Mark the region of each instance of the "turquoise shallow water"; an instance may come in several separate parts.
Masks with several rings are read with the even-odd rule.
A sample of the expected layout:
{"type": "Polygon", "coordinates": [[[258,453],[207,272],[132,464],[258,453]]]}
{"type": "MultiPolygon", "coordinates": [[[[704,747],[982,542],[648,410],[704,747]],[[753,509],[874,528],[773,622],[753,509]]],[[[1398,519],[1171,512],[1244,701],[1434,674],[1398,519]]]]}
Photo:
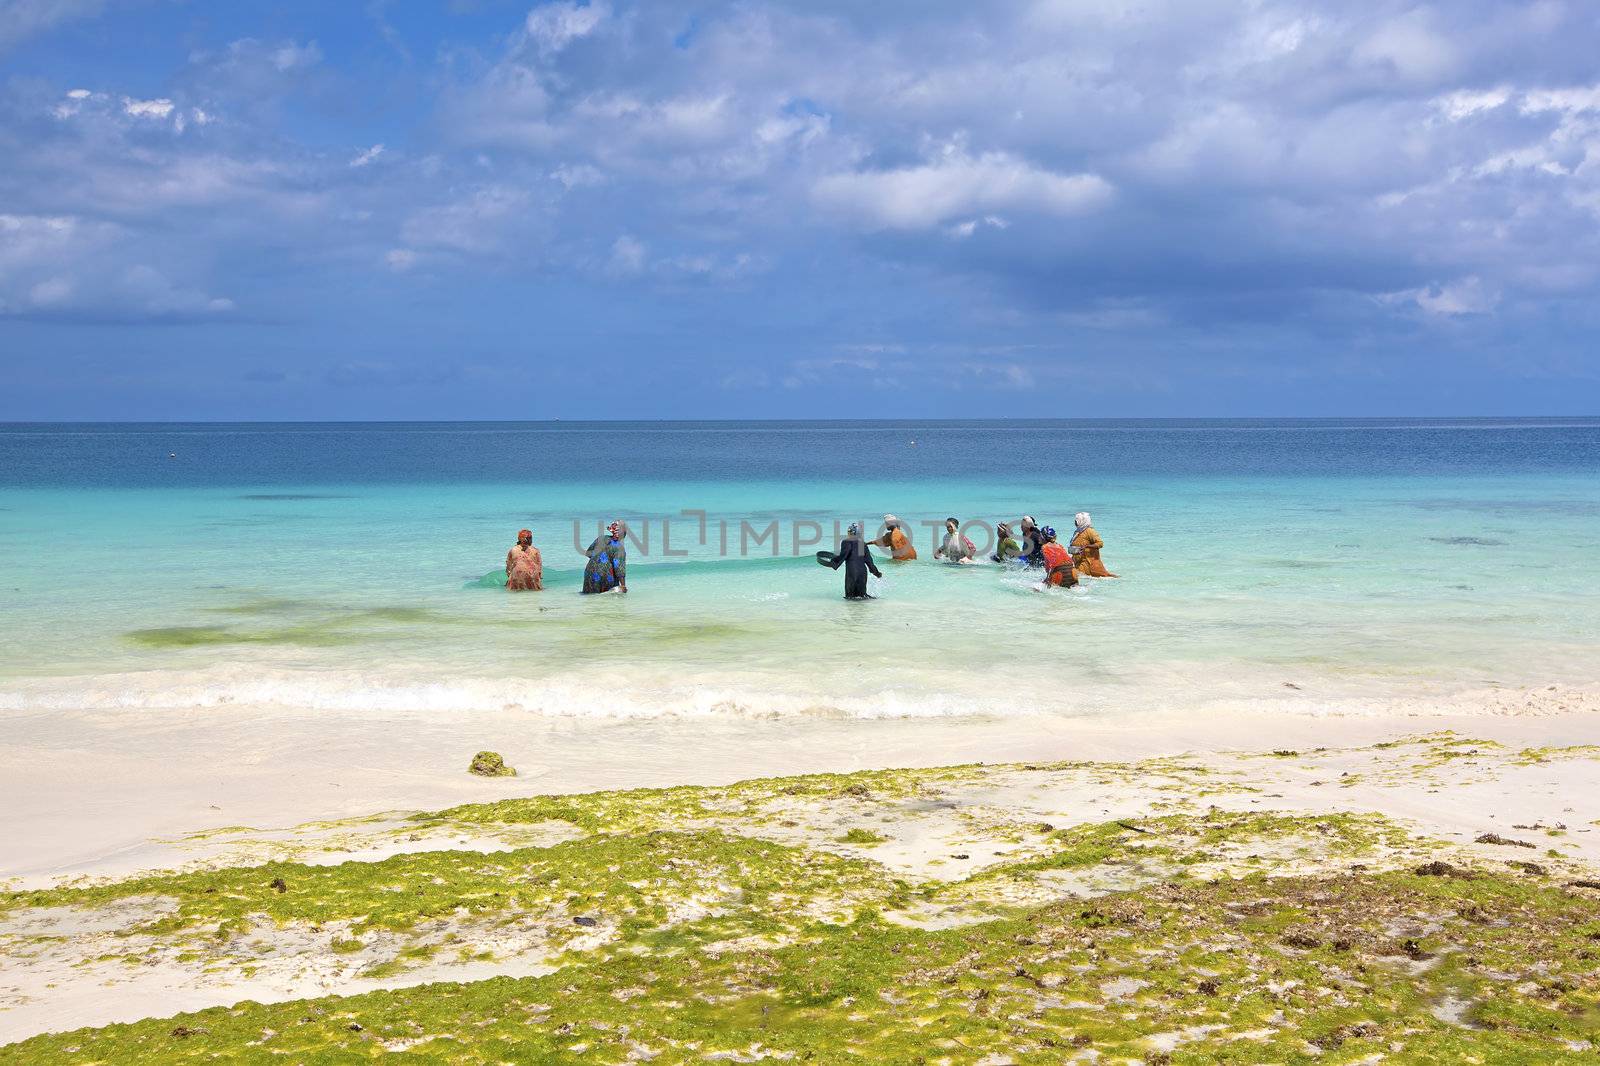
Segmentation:
{"type": "Polygon", "coordinates": [[[0,448],[0,707],[159,707],[273,703],[346,712],[374,706],[460,709],[510,706],[561,715],[894,715],[1119,713],[1159,707],[1386,708],[1600,680],[1600,420],[1551,423],[941,423],[660,426],[3,427],[0,448]],[[1075,510],[1092,511],[1117,580],[1041,594],[1028,574],[936,564],[924,520],[1039,516],[1067,530],[1075,510]],[[890,568],[874,603],[843,602],[840,576],[814,564],[813,529],[891,511],[911,521],[923,561],[890,568]],[[624,516],[651,547],[633,550],[629,596],[582,597],[573,529],[624,516]],[[545,555],[546,591],[530,595],[471,587],[472,579],[500,567],[517,528],[527,525],[545,555]],[[780,539],[739,550],[741,520],[760,530],[777,521],[780,539]],[[708,513],[705,545],[687,508],[708,513]],[[662,517],[682,555],[664,555],[662,517]]]}

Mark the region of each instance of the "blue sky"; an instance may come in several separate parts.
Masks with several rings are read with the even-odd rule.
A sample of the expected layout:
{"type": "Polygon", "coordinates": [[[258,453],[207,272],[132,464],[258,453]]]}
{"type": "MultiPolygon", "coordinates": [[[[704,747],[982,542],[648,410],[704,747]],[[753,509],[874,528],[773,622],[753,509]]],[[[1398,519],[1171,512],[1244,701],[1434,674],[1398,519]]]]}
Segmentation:
{"type": "Polygon", "coordinates": [[[1600,7],[1588,0],[1042,0],[992,3],[506,2],[499,0],[220,4],[163,0],[0,0],[0,419],[863,417],[1596,413],[1600,402],[1600,7]]]}

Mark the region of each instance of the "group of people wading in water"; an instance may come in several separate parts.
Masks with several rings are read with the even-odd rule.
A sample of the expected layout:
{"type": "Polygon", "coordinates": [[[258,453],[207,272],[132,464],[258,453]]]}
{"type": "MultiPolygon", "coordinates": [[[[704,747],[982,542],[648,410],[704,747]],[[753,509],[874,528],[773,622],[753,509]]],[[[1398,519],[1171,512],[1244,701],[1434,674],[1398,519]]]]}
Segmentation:
{"type": "MultiPolygon", "coordinates": [[[[1114,578],[1100,557],[1105,542],[1094,528],[1086,511],[1076,514],[1074,536],[1063,546],[1052,527],[1039,525],[1031,515],[1021,518],[1015,530],[1009,522],[996,526],[996,547],[988,560],[1005,566],[1043,571],[1040,588],[1076,586],[1082,577],[1114,578]]],[[[893,563],[912,562],[919,557],[902,520],[889,513],[883,518],[883,531],[874,541],[863,540],[860,523],[851,524],[837,552],[817,552],[818,561],[835,570],[844,569],[846,599],[870,599],[867,589],[868,575],[882,577],[870,550],[873,546],[887,550],[893,563]]],[[[626,592],[626,525],[616,520],[584,550],[587,558],[582,593],[626,592]]],[[[513,591],[542,590],[542,562],[539,550],[532,545],[532,531],[523,528],[505,560],[506,588],[513,591]]],[[[945,535],[933,557],[955,565],[977,563],[975,544],[962,533],[960,521],[952,516],[945,521],[945,535]]]]}
{"type": "MultiPolygon", "coordinates": [[[[619,521],[613,521],[603,534],[594,540],[585,551],[587,562],[581,591],[586,594],[603,593],[613,591],[627,592],[626,571],[626,526],[619,521]]],[[[539,550],[532,545],[532,532],[526,528],[518,532],[517,542],[508,553],[505,566],[507,589],[514,591],[542,591],[542,558],[539,550]]]]}
{"type": "MultiPolygon", "coordinates": [[[[1043,570],[1042,587],[1075,587],[1083,576],[1110,578],[1118,576],[1109,571],[1100,557],[1105,542],[1091,524],[1091,515],[1080,511],[1075,517],[1075,533],[1066,545],[1061,544],[1053,527],[1039,525],[1031,515],[1019,520],[1015,537],[1010,523],[1000,523],[996,528],[996,548],[988,560],[1005,566],[1043,570]]],[[[875,540],[863,541],[859,524],[852,524],[837,553],[818,553],[818,560],[834,569],[845,568],[845,599],[870,599],[867,590],[867,574],[882,578],[869,548],[875,546],[887,550],[893,563],[906,563],[919,557],[903,522],[891,513],[883,516],[884,532],[875,540]]],[[[967,565],[977,562],[975,544],[961,532],[961,522],[953,516],[945,521],[945,535],[933,556],[948,563],[967,565]]]]}

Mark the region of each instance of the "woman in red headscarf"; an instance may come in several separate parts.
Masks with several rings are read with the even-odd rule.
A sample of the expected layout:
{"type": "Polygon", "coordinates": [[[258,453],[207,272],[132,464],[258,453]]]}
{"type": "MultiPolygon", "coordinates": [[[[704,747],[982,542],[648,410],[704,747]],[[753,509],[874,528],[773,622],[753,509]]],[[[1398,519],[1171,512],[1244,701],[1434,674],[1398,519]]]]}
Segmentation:
{"type": "Polygon", "coordinates": [[[508,553],[506,562],[507,588],[513,591],[533,591],[542,590],[542,563],[540,551],[532,546],[532,535],[530,530],[522,528],[519,532],[517,543],[508,553]]]}

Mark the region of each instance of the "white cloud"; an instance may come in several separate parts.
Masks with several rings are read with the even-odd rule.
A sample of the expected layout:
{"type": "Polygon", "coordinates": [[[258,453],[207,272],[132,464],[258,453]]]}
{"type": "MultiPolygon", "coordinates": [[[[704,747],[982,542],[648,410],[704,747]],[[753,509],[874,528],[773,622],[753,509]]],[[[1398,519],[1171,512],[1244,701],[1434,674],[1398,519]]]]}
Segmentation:
{"type": "Polygon", "coordinates": [[[609,273],[620,277],[637,275],[643,271],[645,265],[647,250],[645,245],[637,239],[625,234],[617,238],[612,247],[608,268],[609,273]]]}
{"type": "Polygon", "coordinates": [[[127,231],[110,223],[87,221],[78,217],[0,214],[0,315],[55,315],[79,313],[128,319],[205,317],[233,311],[233,302],[172,281],[166,275],[143,263],[126,264],[125,255],[143,253],[144,249],[127,231]]]}
{"type": "Polygon", "coordinates": [[[990,363],[976,362],[960,367],[964,374],[976,381],[980,387],[1005,391],[1025,391],[1035,387],[1036,381],[1033,373],[1028,367],[1015,363],[990,363]]]}
{"type": "Polygon", "coordinates": [[[946,228],[946,233],[953,238],[962,239],[971,237],[981,228],[991,228],[1003,230],[1009,227],[1009,222],[1000,216],[988,215],[981,218],[967,220],[957,223],[946,228]]]}
{"type": "Polygon", "coordinates": [[[1450,283],[1438,284],[1386,294],[1380,298],[1381,302],[1392,304],[1413,304],[1429,314],[1449,317],[1465,315],[1488,314],[1498,306],[1501,296],[1499,291],[1483,281],[1480,277],[1472,275],[1450,283]]]}
{"type": "Polygon", "coordinates": [[[827,115],[808,114],[798,115],[789,114],[764,119],[757,127],[754,133],[755,140],[762,145],[777,145],[791,143],[803,148],[818,140],[830,131],[831,121],[827,115]]]}
{"type": "Polygon", "coordinates": [[[395,248],[388,251],[384,258],[385,262],[390,269],[398,273],[406,272],[416,265],[418,258],[417,253],[413,250],[405,248],[395,248]]]}
{"type": "Polygon", "coordinates": [[[79,195],[102,210],[146,215],[167,208],[212,206],[230,203],[247,203],[277,218],[314,213],[327,202],[326,192],[294,187],[303,174],[299,166],[276,160],[240,158],[220,153],[175,151],[157,156],[123,155],[89,173],[79,195]]]}
{"type": "Polygon", "coordinates": [[[898,384],[898,380],[890,376],[893,369],[908,369],[909,364],[903,361],[886,366],[881,359],[868,357],[826,357],[792,361],[780,383],[786,389],[795,390],[825,382],[842,374],[852,375],[858,380],[881,386],[890,382],[898,384]]]}
{"type": "Polygon", "coordinates": [[[1482,91],[1466,90],[1456,91],[1434,99],[1433,106],[1449,121],[1458,122],[1475,115],[1500,108],[1512,98],[1511,89],[1501,87],[1482,91]]]}
{"type": "Polygon", "coordinates": [[[524,190],[508,185],[495,185],[476,189],[451,202],[414,211],[401,226],[401,238],[408,247],[419,249],[435,248],[473,254],[488,253],[503,247],[509,238],[511,226],[527,211],[529,196],[524,190]]]}
{"type": "Polygon", "coordinates": [[[1526,93],[1520,108],[1523,114],[1535,114],[1552,111],[1574,114],[1600,111],[1600,84],[1551,90],[1537,90],[1526,93]]]}
{"type": "Polygon", "coordinates": [[[1450,37],[1435,28],[1432,14],[1426,7],[1417,7],[1399,17],[1383,23],[1355,48],[1354,55],[1358,62],[1390,70],[1405,82],[1430,82],[1445,76],[1457,69],[1461,58],[1457,47],[1450,37]]]}
{"type": "Polygon", "coordinates": [[[523,62],[506,61],[497,64],[484,75],[448,95],[443,105],[445,126],[452,138],[466,144],[541,150],[549,149],[563,134],[550,117],[551,97],[541,80],[539,72],[523,62]]]}
{"type": "Polygon", "coordinates": [[[1106,331],[1132,331],[1162,325],[1167,321],[1160,313],[1141,300],[1111,299],[1097,301],[1086,309],[1067,312],[1059,316],[1062,322],[1073,327],[1106,331]]]}
{"type": "MultiPolygon", "coordinates": [[[[1593,188],[1600,189],[1600,183],[1592,180],[1600,171],[1600,85],[1529,91],[1523,94],[1516,110],[1522,116],[1538,116],[1547,124],[1550,116],[1556,116],[1555,128],[1522,132],[1506,148],[1504,139],[1490,142],[1490,146],[1499,148],[1472,166],[1458,171],[1456,177],[1493,178],[1515,171],[1528,171],[1561,178],[1581,177],[1587,171],[1593,188]]],[[[1565,190],[1572,202],[1580,203],[1593,194],[1575,186],[1565,190]]],[[[1517,205],[1518,214],[1526,215],[1530,207],[1526,203],[1517,205]]]]}
{"type": "Polygon", "coordinates": [[[66,93],[64,99],[52,109],[52,114],[58,119],[65,120],[76,116],[81,113],[85,104],[91,101],[96,95],[87,90],[75,89],[66,93]]]}
{"type": "Polygon", "coordinates": [[[181,135],[190,124],[204,127],[216,121],[216,116],[201,107],[183,107],[168,98],[142,99],[129,96],[118,97],[81,88],[68,91],[51,110],[52,116],[63,121],[76,118],[126,124],[130,121],[141,129],[165,124],[181,135]]]}
{"type": "Polygon", "coordinates": [[[0,213],[0,286],[31,291],[33,286],[55,276],[58,269],[79,255],[91,254],[103,248],[117,236],[116,228],[106,224],[87,223],[75,217],[60,215],[28,215],[0,213]]]}
{"type": "Polygon", "coordinates": [[[721,377],[718,386],[724,390],[733,391],[769,388],[772,382],[771,376],[765,371],[758,368],[742,367],[721,377]]]}
{"type": "Polygon", "coordinates": [[[288,72],[293,70],[307,68],[318,63],[321,58],[320,49],[315,41],[310,41],[304,45],[288,42],[274,49],[270,56],[272,65],[280,72],[288,72]]]}
{"type": "Polygon", "coordinates": [[[928,228],[969,213],[1004,210],[1060,216],[1080,214],[1103,206],[1112,198],[1112,185],[1095,174],[1062,174],[1043,169],[1007,152],[990,152],[974,157],[957,147],[922,165],[898,169],[837,174],[822,178],[813,188],[814,199],[824,208],[859,220],[871,228],[912,230],[928,228]]]}
{"type": "Polygon", "coordinates": [[[728,130],[731,108],[728,94],[678,96],[661,101],[647,113],[650,132],[674,140],[700,140],[719,136],[728,130]]]}
{"type": "Polygon", "coordinates": [[[252,37],[244,37],[232,40],[222,52],[196,50],[188,55],[191,65],[207,87],[228,96],[249,98],[278,93],[298,83],[305,72],[321,63],[323,54],[315,39],[302,43],[292,39],[268,40],[252,37]]]}
{"type": "Polygon", "coordinates": [[[658,143],[704,142],[728,135],[737,120],[729,93],[707,95],[689,94],[648,101],[628,93],[607,93],[585,97],[573,107],[573,117],[582,122],[602,122],[628,129],[630,139],[658,143]]]}
{"type": "Polygon", "coordinates": [[[600,185],[606,181],[605,174],[596,167],[586,164],[561,165],[550,172],[550,178],[559,183],[568,191],[576,188],[600,185]]]}
{"type": "Polygon", "coordinates": [[[148,100],[139,100],[123,97],[123,113],[136,118],[145,118],[164,119],[173,113],[175,105],[172,100],[163,98],[148,100]]]}
{"type": "Polygon", "coordinates": [[[526,39],[537,47],[542,54],[551,54],[561,51],[574,41],[592,34],[610,13],[609,5],[598,2],[583,4],[568,2],[549,3],[533,8],[526,17],[523,29],[526,39]]]}
{"type": "Polygon", "coordinates": [[[65,304],[70,300],[74,290],[74,285],[70,280],[62,277],[52,277],[35,284],[29,291],[29,301],[35,307],[45,309],[65,304]]]}
{"type": "Polygon", "coordinates": [[[363,151],[349,161],[348,166],[352,168],[361,168],[369,165],[379,158],[385,151],[385,147],[382,143],[378,143],[363,151]]]}
{"type": "Polygon", "coordinates": [[[662,259],[652,265],[652,271],[666,281],[730,284],[763,273],[771,268],[771,263],[764,257],[745,252],[726,255],[708,252],[680,254],[662,259]]]}
{"type": "Polygon", "coordinates": [[[196,289],[176,285],[158,270],[147,265],[137,264],[123,271],[117,283],[118,290],[146,314],[160,317],[225,314],[236,309],[233,301],[226,298],[211,297],[196,289]]]}

